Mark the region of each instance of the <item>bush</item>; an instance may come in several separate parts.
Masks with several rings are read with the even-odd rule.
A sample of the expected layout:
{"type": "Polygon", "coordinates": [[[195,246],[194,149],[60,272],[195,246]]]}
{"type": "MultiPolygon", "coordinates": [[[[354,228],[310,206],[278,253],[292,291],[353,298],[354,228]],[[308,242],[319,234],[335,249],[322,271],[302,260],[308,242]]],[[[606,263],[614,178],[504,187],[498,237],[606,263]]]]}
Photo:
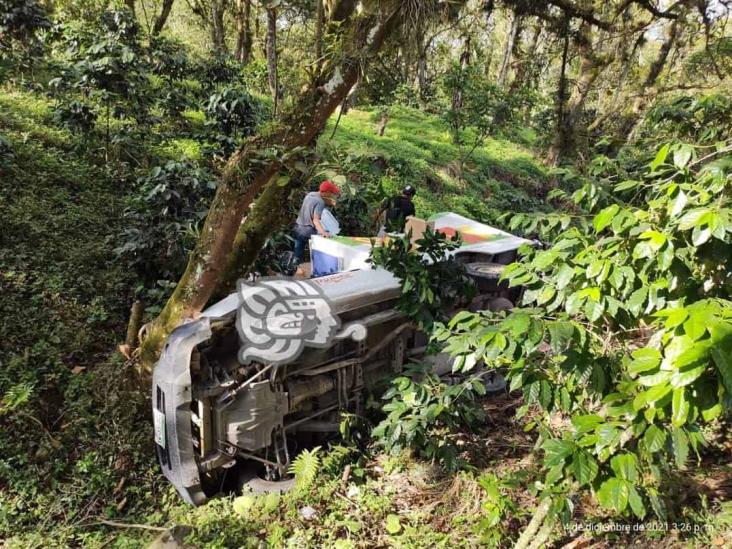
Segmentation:
{"type": "Polygon", "coordinates": [[[139,178],[137,188],[124,214],[128,224],[122,236],[122,243],[116,250],[118,255],[127,259],[131,267],[135,268],[147,286],[153,286],[160,279],[175,280],[183,272],[190,249],[195,241],[198,223],[205,217],[210,200],[216,187],[216,182],[211,174],[189,163],[170,161],[166,165],[154,167],[147,176],[139,178]]]}
{"type": "Polygon", "coordinates": [[[206,124],[214,128],[227,137],[245,137],[253,134],[257,125],[262,118],[263,110],[261,104],[247,91],[241,88],[226,87],[210,96],[205,106],[207,120],[206,124]]]}
{"type": "Polygon", "coordinates": [[[94,129],[97,116],[93,108],[89,105],[75,100],[73,100],[68,103],[59,104],[54,110],[53,114],[55,122],[72,131],[84,134],[88,134],[94,129]]]}

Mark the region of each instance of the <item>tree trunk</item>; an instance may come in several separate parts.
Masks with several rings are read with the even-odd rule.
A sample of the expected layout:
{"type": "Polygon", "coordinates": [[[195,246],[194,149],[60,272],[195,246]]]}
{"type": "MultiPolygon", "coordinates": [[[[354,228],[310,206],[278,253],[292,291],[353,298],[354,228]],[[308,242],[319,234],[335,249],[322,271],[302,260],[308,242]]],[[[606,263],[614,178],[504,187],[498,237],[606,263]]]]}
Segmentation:
{"type": "Polygon", "coordinates": [[[135,0],[124,0],[124,3],[128,9],[132,12],[132,15],[136,18],[135,0]]]}
{"type": "Polygon", "coordinates": [[[672,22],[669,28],[665,39],[660,48],[657,56],[651,65],[648,73],[641,86],[639,93],[634,100],[628,112],[623,115],[621,124],[619,126],[617,135],[620,140],[625,141],[629,140],[636,130],[643,117],[641,115],[646,107],[656,95],[655,85],[661,73],[667,62],[670,52],[680,33],[680,28],[678,19],[672,22]]]}
{"type": "MultiPolygon", "coordinates": [[[[454,116],[453,127],[453,142],[458,145],[461,141],[460,136],[461,123],[459,121],[463,103],[463,95],[461,87],[457,87],[453,93],[451,108],[454,116]]],[[[462,71],[466,70],[470,63],[470,36],[465,36],[464,41],[464,48],[460,58],[460,66],[462,71]]]]}
{"type": "Polygon", "coordinates": [[[236,15],[237,33],[237,43],[235,53],[235,57],[241,64],[246,65],[251,61],[252,47],[252,35],[250,22],[251,18],[251,0],[237,0],[237,11],[236,15]]]}
{"type": "Polygon", "coordinates": [[[278,95],[277,54],[276,46],[277,36],[277,29],[276,25],[277,17],[276,8],[268,6],[266,11],[267,17],[266,53],[268,74],[268,82],[273,102],[273,116],[277,116],[278,106],[278,95]]]}
{"type": "Polygon", "coordinates": [[[500,87],[504,86],[506,80],[511,59],[520,29],[521,16],[514,12],[504,52],[502,63],[499,72],[497,83],[500,87]]]}
{"type": "Polygon", "coordinates": [[[313,86],[302,92],[276,130],[264,136],[251,138],[228,161],[196,246],[190,257],[186,270],[162,312],[149,329],[142,345],[141,359],[143,368],[149,369],[156,360],[165,337],[186,318],[194,316],[204,308],[212,295],[222,293],[236,277],[245,273],[256,257],[260,240],[250,234],[267,235],[272,228],[266,205],[275,203],[277,178],[283,164],[282,156],[295,149],[312,145],[335,109],[343,100],[357,79],[362,63],[377,52],[390,32],[401,22],[400,9],[383,18],[373,14],[353,16],[357,0],[342,0],[334,13],[343,14],[339,24],[332,27],[343,36],[343,55],[327,61],[313,86]],[[251,222],[241,223],[242,218],[256,199],[251,222]],[[260,213],[263,220],[252,234],[256,218],[260,213]],[[236,243],[241,244],[233,254],[236,243]]]}
{"type": "Polygon", "coordinates": [[[224,22],[225,6],[226,0],[211,0],[211,27],[213,47],[218,53],[226,53],[227,51],[225,39],[225,31],[224,22]]]}
{"type": "Polygon", "coordinates": [[[427,54],[428,44],[425,44],[425,38],[424,31],[421,26],[417,34],[416,45],[418,53],[416,76],[416,81],[419,97],[423,99],[427,96],[427,54]]]}
{"type": "Polygon", "coordinates": [[[323,36],[325,16],[323,2],[326,0],[316,0],[316,12],[314,46],[315,44],[315,59],[318,66],[321,64],[321,60],[323,53],[323,36]]]}
{"type": "Polygon", "coordinates": [[[515,76],[509,88],[510,92],[515,92],[521,88],[531,76],[534,69],[536,58],[536,54],[540,38],[543,28],[542,21],[538,20],[526,51],[521,57],[517,67],[515,76]]]}
{"type": "Polygon", "coordinates": [[[160,15],[156,19],[153,26],[152,33],[153,36],[157,36],[163,29],[166,23],[171,11],[174,1],[175,0],[163,0],[160,15]]]}
{"type": "Polygon", "coordinates": [[[547,162],[552,165],[556,165],[572,151],[577,147],[577,134],[586,133],[586,129],[581,128],[581,117],[587,96],[601,71],[602,61],[594,54],[593,50],[590,24],[582,21],[577,38],[578,52],[580,60],[579,70],[575,85],[566,107],[559,120],[555,139],[547,156],[547,162]]]}

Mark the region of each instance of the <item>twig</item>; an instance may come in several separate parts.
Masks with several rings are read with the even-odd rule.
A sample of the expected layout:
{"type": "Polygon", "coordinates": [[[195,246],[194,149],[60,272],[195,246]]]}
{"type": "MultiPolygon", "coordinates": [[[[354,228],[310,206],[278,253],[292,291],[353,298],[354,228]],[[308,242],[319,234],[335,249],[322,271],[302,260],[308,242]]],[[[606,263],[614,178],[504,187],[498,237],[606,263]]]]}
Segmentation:
{"type": "Polygon", "coordinates": [[[147,530],[158,531],[162,532],[168,530],[168,528],[162,527],[158,527],[141,524],[131,523],[124,523],[118,522],[102,519],[101,519],[96,522],[90,524],[90,525],[97,524],[102,524],[113,527],[120,528],[133,528],[147,530]]]}

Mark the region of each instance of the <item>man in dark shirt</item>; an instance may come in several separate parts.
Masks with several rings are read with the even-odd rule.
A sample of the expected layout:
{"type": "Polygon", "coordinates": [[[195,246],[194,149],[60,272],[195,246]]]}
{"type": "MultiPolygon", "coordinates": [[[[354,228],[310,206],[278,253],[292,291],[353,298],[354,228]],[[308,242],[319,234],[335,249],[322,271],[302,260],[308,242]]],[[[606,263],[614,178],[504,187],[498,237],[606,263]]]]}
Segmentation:
{"type": "Polygon", "coordinates": [[[402,191],[401,195],[391,197],[385,200],[376,214],[375,218],[379,219],[382,213],[386,212],[384,224],[379,234],[381,237],[384,233],[391,232],[395,232],[399,233],[404,232],[406,218],[410,216],[415,216],[415,207],[412,200],[416,192],[415,188],[408,184],[402,191]]]}

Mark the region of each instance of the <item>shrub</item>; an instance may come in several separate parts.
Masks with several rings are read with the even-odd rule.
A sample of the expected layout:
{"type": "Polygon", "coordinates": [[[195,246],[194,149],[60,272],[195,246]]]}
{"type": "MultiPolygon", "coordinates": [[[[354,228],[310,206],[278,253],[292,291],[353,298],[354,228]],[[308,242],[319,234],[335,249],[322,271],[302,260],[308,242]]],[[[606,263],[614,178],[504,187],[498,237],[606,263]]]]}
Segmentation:
{"type": "Polygon", "coordinates": [[[88,134],[94,129],[96,121],[97,115],[93,108],[89,105],[72,99],[69,103],[60,103],[54,110],[53,115],[56,122],[72,131],[84,134],[88,134]]]}
{"type": "Polygon", "coordinates": [[[147,286],[152,286],[160,279],[175,280],[184,270],[189,251],[195,241],[198,223],[206,215],[209,202],[217,185],[211,174],[187,162],[172,162],[153,168],[149,174],[138,179],[136,189],[124,213],[127,225],[122,236],[122,243],[116,250],[118,255],[125,258],[145,282],[147,286]]]}
{"type": "Polygon", "coordinates": [[[205,111],[207,119],[207,124],[228,137],[236,136],[241,137],[252,135],[258,123],[262,118],[262,106],[249,92],[241,88],[226,87],[210,96],[205,106],[205,111]]]}

